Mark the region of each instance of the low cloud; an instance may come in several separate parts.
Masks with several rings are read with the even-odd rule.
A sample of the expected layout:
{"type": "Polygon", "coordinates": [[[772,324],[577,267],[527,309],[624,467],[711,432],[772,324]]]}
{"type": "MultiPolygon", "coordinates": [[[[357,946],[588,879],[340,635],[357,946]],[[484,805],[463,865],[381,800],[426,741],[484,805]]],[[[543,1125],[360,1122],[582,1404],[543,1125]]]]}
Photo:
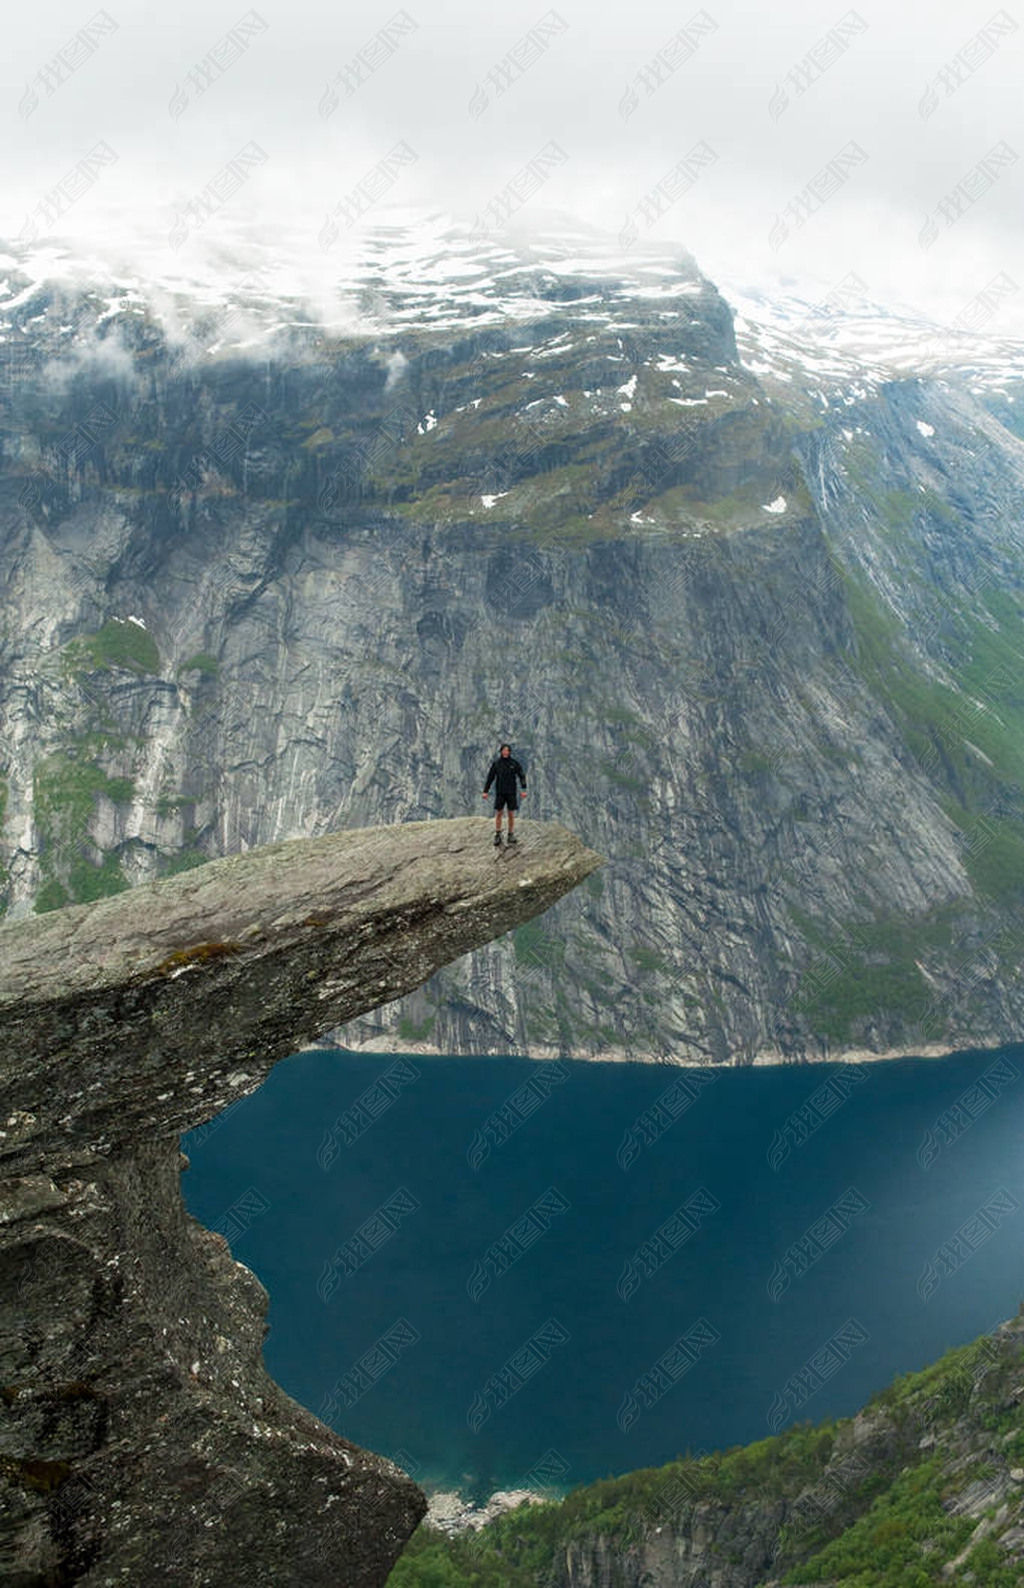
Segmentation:
{"type": "MultiPolygon", "coordinates": [[[[247,261],[274,272],[325,319],[336,319],[364,238],[386,226],[394,209],[440,208],[469,223],[512,193],[525,223],[539,206],[575,217],[614,239],[638,227],[653,246],[686,246],[712,277],[774,282],[787,276],[828,285],[856,269],[879,299],[899,298],[948,324],[1001,271],[1013,272],[1024,243],[1024,141],[1018,105],[1024,58],[1024,19],[1010,6],[972,15],[950,0],[926,8],[821,7],[820,0],[782,0],[769,10],[738,0],[682,8],[657,0],[629,13],[603,0],[586,7],[521,3],[492,12],[466,0],[413,0],[402,8],[363,2],[330,13],[306,0],[284,13],[252,7],[215,25],[195,0],[173,10],[99,26],[92,50],[64,48],[90,20],[74,10],[21,9],[8,22],[8,171],[0,233],[14,239],[26,222],[97,247],[129,247],[149,277],[188,284],[245,230],[247,261]],[[563,155],[537,183],[537,152],[556,147],[563,155]],[[683,185],[677,172],[703,150],[700,178],[683,185]],[[176,217],[190,215],[186,237],[169,246],[176,217]],[[91,159],[97,174],[89,190],[74,174],[91,159]],[[100,167],[92,155],[102,145],[118,157],[100,167]],[[260,151],[238,178],[240,150],[260,151]],[[320,248],[326,217],[333,218],[330,250],[320,248]]],[[[410,244],[396,235],[391,255],[381,239],[379,267],[410,260],[410,244]]],[[[1021,309],[1007,301],[999,325],[1019,329],[1021,309]]]]}

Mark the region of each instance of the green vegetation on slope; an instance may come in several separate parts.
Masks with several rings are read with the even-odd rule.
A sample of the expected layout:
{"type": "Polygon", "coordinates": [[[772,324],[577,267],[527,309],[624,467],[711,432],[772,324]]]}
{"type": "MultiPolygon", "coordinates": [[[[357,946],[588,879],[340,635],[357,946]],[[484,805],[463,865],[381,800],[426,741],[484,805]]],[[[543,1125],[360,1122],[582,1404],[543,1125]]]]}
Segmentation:
{"type": "Polygon", "coordinates": [[[160,876],[171,876],[197,867],[206,864],[209,857],[197,848],[188,846],[165,858],[162,863],[160,871],[160,876]]]}
{"type": "Polygon", "coordinates": [[[134,622],[109,619],[93,634],[81,636],[69,642],[64,652],[68,667],[72,670],[123,668],[142,674],[158,674],[160,669],[160,658],[155,642],[147,630],[134,622]]]}
{"type": "Polygon", "coordinates": [[[417,1023],[407,1016],[402,1016],[399,1021],[399,1036],[405,1041],[423,1042],[428,1039],[436,1018],[435,1013],[429,1013],[421,1023],[417,1023]]]}
{"type": "Polygon", "coordinates": [[[36,765],[33,788],[33,814],[40,841],[40,865],[42,882],[34,903],[37,914],[71,903],[87,902],[124,890],[128,885],[115,855],[105,854],[99,864],[93,862],[89,829],[97,798],[102,795],[116,804],[131,802],[135,787],[129,779],[111,777],[94,762],[56,753],[36,765]]]}
{"type": "Polygon", "coordinates": [[[850,926],[831,942],[813,920],[792,902],[787,906],[815,954],[799,985],[793,1004],[806,1015],[814,1030],[835,1042],[850,1035],[854,1022],[879,1015],[880,1010],[910,1018],[928,999],[931,991],[916,963],[931,950],[952,946],[955,910],[947,905],[921,917],[894,915],[850,926]]]}
{"type": "Polygon", "coordinates": [[[218,674],[220,665],[216,657],[204,652],[199,652],[182,662],[178,669],[179,674],[195,670],[205,677],[213,677],[218,674]]]}
{"type": "MultiPolygon", "coordinates": [[[[1003,1336],[991,1335],[950,1351],[922,1371],[900,1376],[864,1408],[869,1440],[852,1440],[853,1419],[796,1425],[770,1439],[698,1459],[690,1457],[575,1489],[562,1501],[519,1508],[479,1531],[449,1539],[423,1524],[388,1578],[391,1588],[563,1588],[567,1548],[602,1546],[616,1582],[626,1556],[659,1530],[689,1535],[693,1507],[699,1503],[710,1571],[741,1561],[741,1544],[774,1559],[769,1567],[752,1569],[751,1588],[771,1576],[788,1585],[828,1583],[829,1588],[938,1588],[952,1579],[941,1568],[969,1549],[958,1579],[979,1588],[1012,1588],[1021,1581],[1021,1564],[998,1543],[999,1533],[1016,1527],[1024,1514],[1024,1482],[1004,1498],[994,1486],[990,1505],[984,1492],[969,1514],[955,1514],[947,1507],[971,1485],[991,1480],[1019,1460],[1024,1449],[1024,1418],[1015,1391],[1024,1369],[1024,1331],[1018,1319],[1003,1336]],[[995,1531],[968,1548],[975,1528],[998,1513],[995,1531]],[[731,1542],[716,1544],[717,1528],[731,1542]]],[[[641,1569],[634,1553],[630,1570],[641,1569]]]]}
{"type": "Polygon", "coordinates": [[[939,1496],[943,1459],[937,1456],[898,1477],[842,1535],[785,1576],[783,1582],[794,1585],[833,1580],[838,1588],[905,1588],[927,1588],[939,1579],[929,1562],[944,1563],[959,1552],[976,1525],[969,1517],[952,1517],[943,1510],[939,1496]]]}
{"type": "MultiPolygon", "coordinates": [[[[1012,861],[1024,836],[1024,822],[1019,815],[997,816],[988,812],[1001,794],[1016,804],[1024,781],[1024,617],[1015,603],[1001,592],[989,593],[986,600],[993,626],[970,614],[958,615],[954,688],[924,676],[902,639],[901,625],[862,575],[847,574],[846,598],[856,637],[856,654],[851,660],[874,695],[889,712],[911,754],[938,783],[944,783],[963,814],[965,828],[983,817],[993,830],[997,851],[1012,861]]],[[[1003,900],[1021,892],[1021,873],[980,859],[983,849],[965,846],[965,865],[979,891],[1003,900]]]]}
{"type": "MultiPolygon", "coordinates": [[[[947,681],[928,675],[899,622],[864,574],[847,569],[844,592],[855,639],[849,661],[894,726],[906,750],[933,785],[939,805],[957,830],[960,861],[980,902],[1014,912],[1024,906],[1024,609],[1003,589],[984,592],[974,613],[948,605],[942,637],[947,681]]],[[[860,1039],[865,1021],[878,1017],[912,1018],[932,999],[932,988],[918,965],[955,948],[957,910],[949,906],[918,916],[893,916],[832,931],[789,901],[788,907],[814,956],[794,997],[816,1034],[835,1042],[860,1039]]],[[[888,505],[892,514],[938,509],[903,492],[888,505]]],[[[739,761],[742,771],[758,771],[756,752],[739,761]]]]}

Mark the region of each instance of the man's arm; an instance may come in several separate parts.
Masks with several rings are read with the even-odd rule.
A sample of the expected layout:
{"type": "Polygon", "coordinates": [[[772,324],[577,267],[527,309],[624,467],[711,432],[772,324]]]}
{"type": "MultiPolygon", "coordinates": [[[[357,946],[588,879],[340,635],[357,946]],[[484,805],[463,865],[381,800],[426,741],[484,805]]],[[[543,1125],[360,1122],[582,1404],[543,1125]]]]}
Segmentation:
{"type": "Polygon", "coordinates": [[[484,795],[487,794],[496,775],[497,765],[497,761],[492,761],[487,776],[483,791],[484,795]]]}
{"type": "Polygon", "coordinates": [[[526,778],[521,764],[516,761],[516,770],[521,786],[523,792],[526,793],[526,778]]]}

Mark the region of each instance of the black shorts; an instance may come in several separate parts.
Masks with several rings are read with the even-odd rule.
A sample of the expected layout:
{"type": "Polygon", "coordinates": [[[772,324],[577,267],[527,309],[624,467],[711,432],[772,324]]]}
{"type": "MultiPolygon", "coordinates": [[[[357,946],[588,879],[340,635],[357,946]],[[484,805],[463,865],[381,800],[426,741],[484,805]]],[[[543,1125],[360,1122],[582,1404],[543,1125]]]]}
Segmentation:
{"type": "Polygon", "coordinates": [[[507,807],[510,811],[514,811],[518,809],[519,803],[517,794],[514,792],[509,795],[496,793],[494,807],[496,812],[500,812],[503,808],[507,807]]]}

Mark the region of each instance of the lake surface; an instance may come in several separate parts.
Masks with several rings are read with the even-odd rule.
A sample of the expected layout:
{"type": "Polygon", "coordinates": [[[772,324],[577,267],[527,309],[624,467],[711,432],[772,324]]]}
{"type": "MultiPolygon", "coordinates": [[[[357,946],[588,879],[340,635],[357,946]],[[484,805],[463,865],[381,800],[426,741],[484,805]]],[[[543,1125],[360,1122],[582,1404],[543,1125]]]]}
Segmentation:
{"type": "Polygon", "coordinates": [[[511,1484],[557,1479],[561,1488],[693,1452],[761,1439],[795,1421],[851,1414],[896,1374],[916,1369],[1015,1314],[1024,1296],[1024,1046],[946,1058],[713,1072],[629,1064],[305,1053],[277,1066],[261,1090],[182,1142],[193,1163],[182,1182],[189,1211],[222,1233],[270,1292],[267,1369],[289,1393],[357,1443],[394,1456],[423,1483],[456,1486],[477,1497],[511,1484]]]}

